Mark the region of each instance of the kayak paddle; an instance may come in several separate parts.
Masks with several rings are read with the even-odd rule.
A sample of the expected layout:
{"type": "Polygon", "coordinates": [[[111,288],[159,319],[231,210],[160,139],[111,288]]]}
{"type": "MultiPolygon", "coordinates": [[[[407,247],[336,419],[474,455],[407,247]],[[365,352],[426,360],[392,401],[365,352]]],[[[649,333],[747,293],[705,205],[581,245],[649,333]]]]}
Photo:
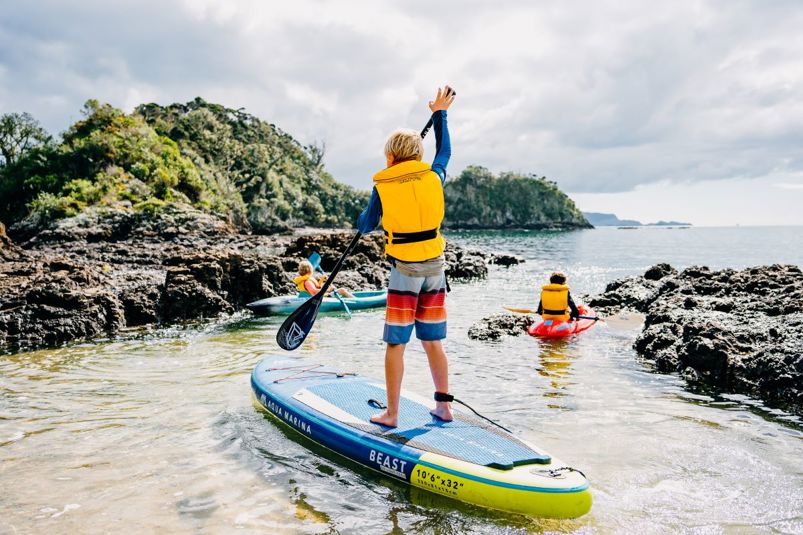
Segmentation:
{"type": "Polygon", "coordinates": [[[321,260],[321,255],[316,251],[314,251],[308,258],[308,260],[312,266],[314,270],[318,270],[321,260]]]}
{"type": "MultiPolygon", "coordinates": [[[[345,259],[355,248],[362,234],[358,231],[336,264],[319,292],[307,300],[286,319],[277,332],[276,339],[279,346],[283,349],[290,351],[297,349],[303,342],[311,330],[316,319],[325,294],[331,285],[335,277],[340,270],[345,259]]],[[[433,124],[433,120],[431,116],[420,134],[423,140],[433,124]]],[[[456,95],[455,91],[449,87],[447,91],[447,96],[451,94],[456,95]]],[[[320,262],[320,254],[317,261],[320,262]]]]}
{"type": "MultiPolygon", "coordinates": [[[[314,271],[320,271],[324,276],[328,277],[326,273],[320,268],[321,256],[316,250],[309,256],[308,260],[312,266],[314,271]]],[[[336,287],[333,291],[334,295],[342,305],[349,318],[351,318],[352,314],[348,306],[341,295],[338,293],[338,289],[336,287]]]]}
{"type": "MultiPolygon", "coordinates": [[[[637,326],[644,321],[644,316],[637,313],[627,313],[621,312],[616,314],[602,318],[598,316],[579,316],[579,319],[585,319],[604,322],[610,326],[622,329],[631,329],[637,326]]],[[[521,308],[503,305],[503,308],[511,312],[529,314],[538,314],[536,310],[525,308],[521,308]]]]}
{"type": "Polygon", "coordinates": [[[323,299],[338,272],[339,272],[346,257],[353,251],[362,235],[358,231],[337,262],[321,289],[298,308],[285,320],[277,332],[276,339],[279,346],[283,349],[290,351],[297,349],[303,342],[311,330],[317,317],[323,299]]]}

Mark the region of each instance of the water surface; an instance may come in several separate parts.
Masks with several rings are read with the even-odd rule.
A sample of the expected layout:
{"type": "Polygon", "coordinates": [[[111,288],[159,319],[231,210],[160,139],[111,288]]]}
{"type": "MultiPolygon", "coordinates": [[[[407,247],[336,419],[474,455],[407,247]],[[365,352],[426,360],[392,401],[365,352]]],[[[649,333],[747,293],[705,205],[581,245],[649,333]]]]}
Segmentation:
{"type": "MultiPolygon", "coordinates": [[[[537,520],[485,510],[413,489],[332,455],[279,426],[252,405],[248,373],[261,356],[277,350],[273,338],[281,320],[240,317],[211,325],[155,330],[118,339],[0,357],[0,533],[106,533],[117,530],[181,533],[671,533],[803,533],[803,435],[799,420],[740,396],[713,396],[686,391],[678,377],[655,374],[630,349],[637,331],[616,331],[601,324],[571,342],[544,343],[525,336],[490,344],[471,341],[465,335],[470,324],[507,303],[533,307],[536,287],[553,268],[566,270],[575,293],[598,292],[613,278],[641,272],[659,260],[681,267],[693,264],[739,267],[777,262],[803,264],[803,241],[800,228],[653,229],[531,233],[458,233],[450,238],[469,245],[524,255],[528,262],[510,269],[494,267],[487,282],[454,285],[449,298],[452,391],[489,416],[586,473],[592,485],[595,503],[589,516],[570,521],[537,520]]],[[[296,357],[382,378],[382,311],[323,317],[296,357]]],[[[405,387],[428,397],[432,389],[424,353],[414,344],[407,350],[405,387]]]]}

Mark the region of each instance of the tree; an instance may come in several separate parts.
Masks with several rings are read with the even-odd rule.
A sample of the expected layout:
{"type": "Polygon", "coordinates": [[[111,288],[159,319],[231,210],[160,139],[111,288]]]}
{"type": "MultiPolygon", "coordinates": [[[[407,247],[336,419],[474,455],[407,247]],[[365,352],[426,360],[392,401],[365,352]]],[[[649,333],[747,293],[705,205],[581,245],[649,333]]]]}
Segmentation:
{"type": "Polygon", "coordinates": [[[51,137],[35,118],[28,113],[10,113],[0,116],[0,155],[2,159],[0,165],[8,165],[13,163],[28,151],[35,146],[50,143],[51,137]]]}

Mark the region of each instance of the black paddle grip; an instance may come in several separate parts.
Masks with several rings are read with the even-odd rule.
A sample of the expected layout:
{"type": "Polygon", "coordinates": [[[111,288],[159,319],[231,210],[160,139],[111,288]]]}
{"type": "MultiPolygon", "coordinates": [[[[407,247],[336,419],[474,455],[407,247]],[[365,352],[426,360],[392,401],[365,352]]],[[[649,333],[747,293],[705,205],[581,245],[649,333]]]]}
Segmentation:
{"type": "MultiPolygon", "coordinates": [[[[433,125],[433,120],[431,116],[429,120],[423,129],[420,134],[420,135],[423,140],[433,125]]],[[[456,92],[452,88],[448,88],[446,96],[455,95],[456,97],[456,92]]]]}

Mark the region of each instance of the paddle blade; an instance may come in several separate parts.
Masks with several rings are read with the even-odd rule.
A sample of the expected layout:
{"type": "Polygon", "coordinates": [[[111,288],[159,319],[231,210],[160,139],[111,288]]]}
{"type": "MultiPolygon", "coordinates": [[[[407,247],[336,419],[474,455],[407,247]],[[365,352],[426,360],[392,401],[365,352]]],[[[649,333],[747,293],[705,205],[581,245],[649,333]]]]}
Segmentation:
{"type": "Polygon", "coordinates": [[[317,270],[320,266],[321,259],[321,255],[317,252],[313,252],[309,257],[308,260],[312,266],[313,270],[317,270]]]}
{"type": "Polygon", "coordinates": [[[292,351],[298,348],[303,342],[311,330],[317,317],[323,296],[322,292],[312,297],[306,301],[285,320],[279,329],[276,336],[276,341],[281,348],[288,351],[292,351]]]}
{"type": "Polygon", "coordinates": [[[520,308],[508,306],[504,305],[503,308],[509,311],[517,313],[531,314],[535,314],[536,312],[537,311],[531,309],[525,308],[520,308]]]}

